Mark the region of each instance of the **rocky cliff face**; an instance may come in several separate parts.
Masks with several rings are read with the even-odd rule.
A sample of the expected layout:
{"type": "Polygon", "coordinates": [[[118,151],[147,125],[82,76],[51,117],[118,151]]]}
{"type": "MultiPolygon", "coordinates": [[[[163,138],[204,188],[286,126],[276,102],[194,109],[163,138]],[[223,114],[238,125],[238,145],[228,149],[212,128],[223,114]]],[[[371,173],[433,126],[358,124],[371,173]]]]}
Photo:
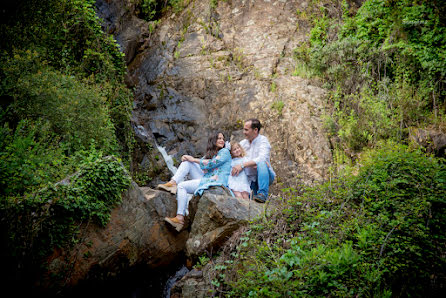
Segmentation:
{"type": "MultiPolygon", "coordinates": [[[[126,55],[129,70],[127,82],[136,91],[132,119],[138,136],[146,142],[154,142],[166,148],[167,152],[178,160],[182,154],[187,153],[198,156],[203,152],[209,132],[214,129],[221,130],[239,142],[243,137],[241,128],[245,119],[253,117],[259,118],[264,126],[262,133],[268,137],[272,145],[272,164],[279,176],[271,192],[301,182],[310,183],[324,178],[331,159],[329,143],[324,135],[320,117],[323,105],[324,90],[314,85],[309,81],[294,75],[295,63],[292,57],[294,48],[306,40],[307,32],[303,23],[297,19],[296,10],[305,8],[307,3],[301,0],[291,1],[278,0],[250,1],[246,0],[218,1],[217,7],[212,6],[209,0],[188,1],[180,12],[166,14],[157,25],[143,21],[135,16],[135,8],[132,1],[99,0],[97,4],[99,16],[105,20],[104,27],[116,37],[126,55]]],[[[140,166],[145,156],[140,156],[135,166],[140,166]]]]}

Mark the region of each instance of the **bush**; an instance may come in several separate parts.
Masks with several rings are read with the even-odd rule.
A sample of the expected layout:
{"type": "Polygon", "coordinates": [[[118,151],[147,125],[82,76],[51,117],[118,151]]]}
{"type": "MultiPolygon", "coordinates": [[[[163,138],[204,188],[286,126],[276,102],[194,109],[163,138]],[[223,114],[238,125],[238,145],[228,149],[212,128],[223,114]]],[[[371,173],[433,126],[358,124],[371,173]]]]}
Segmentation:
{"type": "Polygon", "coordinates": [[[43,121],[49,120],[56,134],[64,134],[64,141],[73,142],[73,149],[90,144],[89,134],[100,146],[104,145],[106,151],[119,150],[128,162],[132,143],[132,130],[130,126],[131,92],[124,85],[125,64],[122,53],[113,37],[104,33],[94,9],[94,1],[73,0],[53,1],[42,1],[29,0],[16,2],[10,7],[6,7],[5,18],[0,27],[4,35],[0,42],[3,50],[0,59],[0,68],[2,108],[12,114],[1,118],[1,123],[8,122],[12,128],[24,117],[44,117],[43,121]],[[111,131],[117,136],[111,136],[111,131]]]}
{"type": "Polygon", "coordinates": [[[2,197],[0,203],[1,223],[4,240],[1,247],[2,255],[7,255],[12,268],[5,267],[5,270],[18,271],[22,276],[23,287],[29,281],[33,281],[35,274],[39,274],[40,270],[45,270],[44,261],[55,249],[68,247],[77,241],[77,234],[81,225],[91,222],[104,227],[109,220],[111,211],[121,200],[121,193],[128,188],[130,181],[129,175],[118,159],[112,157],[102,158],[101,153],[91,149],[83,158],[80,170],[66,180],[60,183],[47,183],[45,187],[21,197],[2,197]],[[25,276],[29,273],[33,276],[25,276]]]}
{"type": "Polygon", "coordinates": [[[35,121],[41,119],[50,125],[50,130],[60,137],[60,140],[66,144],[70,154],[79,149],[88,147],[92,140],[106,152],[113,152],[117,150],[116,139],[114,133],[114,127],[111,121],[109,106],[106,98],[101,93],[99,86],[85,84],[71,76],[65,75],[42,63],[36,53],[28,52],[22,53],[16,53],[13,58],[6,61],[2,66],[2,71],[6,78],[3,82],[0,90],[2,95],[12,96],[13,102],[9,104],[6,111],[10,122],[20,118],[31,119],[35,121]]]}
{"type": "Polygon", "coordinates": [[[327,18],[324,8],[313,18],[308,47],[302,46],[296,50],[296,58],[305,63],[332,88],[329,103],[330,109],[327,114],[337,125],[336,133],[340,138],[342,147],[353,154],[359,152],[365,147],[371,147],[380,140],[391,139],[398,141],[404,140],[407,135],[407,128],[414,126],[444,125],[446,63],[444,58],[446,51],[446,28],[441,20],[444,7],[439,1],[421,1],[414,3],[403,1],[368,0],[352,15],[345,0],[340,8],[344,11],[342,18],[327,18]]]}
{"type": "Polygon", "coordinates": [[[40,273],[43,258],[59,247],[64,247],[77,241],[77,232],[80,224],[91,221],[104,226],[109,218],[111,209],[119,203],[122,191],[128,186],[129,178],[118,158],[101,159],[103,155],[120,155],[128,167],[133,140],[132,130],[130,126],[131,92],[124,84],[125,63],[116,41],[102,31],[100,22],[94,10],[94,0],[76,0],[48,1],[26,0],[11,3],[2,10],[0,68],[0,232],[2,238],[0,250],[8,261],[2,270],[22,286],[25,281],[35,281],[33,276],[22,276],[27,272],[40,273]],[[73,173],[69,186],[57,182],[73,173]]]}
{"type": "Polygon", "coordinates": [[[379,250],[374,251],[370,256],[378,259],[387,283],[395,288],[394,293],[399,290],[422,294],[424,290],[430,286],[431,278],[440,272],[444,272],[446,261],[443,257],[446,238],[443,232],[446,227],[446,168],[444,164],[437,161],[433,158],[424,156],[421,152],[411,152],[402,146],[389,147],[375,151],[367,152],[363,162],[363,166],[358,177],[352,186],[352,197],[365,212],[364,216],[373,222],[378,229],[370,236],[369,241],[380,244],[379,250]]]}
{"type": "Polygon", "coordinates": [[[296,193],[293,189],[286,189],[285,197],[289,197],[276,212],[251,224],[237,247],[233,248],[223,260],[228,267],[224,274],[225,278],[220,277],[217,289],[232,296],[268,296],[277,297],[290,296],[381,297],[434,294],[446,285],[444,274],[446,263],[444,258],[446,239],[444,235],[446,212],[446,169],[444,161],[427,156],[418,151],[410,151],[403,145],[385,144],[379,149],[368,151],[361,161],[362,165],[357,176],[343,177],[296,193]]]}
{"type": "Polygon", "coordinates": [[[40,123],[34,124],[30,121],[22,120],[18,125],[14,132],[6,125],[0,129],[0,197],[9,196],[20,197],[28,191],[32,191],[37,189],[49,182],[60,178],[65,172],[62,168],[64,165],[65,156],[62,148],[58,146],[58,138],[51,134],[47,123],[40,123]]]}

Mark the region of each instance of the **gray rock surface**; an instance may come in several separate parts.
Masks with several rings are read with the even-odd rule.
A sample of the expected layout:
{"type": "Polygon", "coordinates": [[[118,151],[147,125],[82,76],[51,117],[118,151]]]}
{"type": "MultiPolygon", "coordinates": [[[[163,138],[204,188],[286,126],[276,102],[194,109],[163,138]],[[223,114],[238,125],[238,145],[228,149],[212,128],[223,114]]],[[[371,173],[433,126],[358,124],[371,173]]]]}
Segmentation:
{"type": "Polygon", "coordinates": [[[190,297],[202,298],[207,297],[211,297],[212,293],[208,283],[205,280],[203,276],[203,272],[197,269],[193,269],[185,275],[185,276],[175,283],[171,291],[171,298],[190,297]]]}
{"type": "Polygon", "coordinates": [[[186,255],[192,258],[196,258],[206,252],[216,252],[218,249],[232,234],[236,230],[242,225],[246,224],[251,220],[261,215],[264,211],[264,207],[268,205],[233,197],[223,194],[216,194],[206,191],[199,200],[197,208],[190,231],[189,237],[186,243],[186,255]]]}
{"type": "Polygon", "coordinates": [[[446,134],[440,130],[434,129],[428,129],[414,128],[409,131],[409,140],[414,144],[419,147],[421,147],[425,149],[427,153],[433,154],[439,157],[446,157],[446,134]]]}

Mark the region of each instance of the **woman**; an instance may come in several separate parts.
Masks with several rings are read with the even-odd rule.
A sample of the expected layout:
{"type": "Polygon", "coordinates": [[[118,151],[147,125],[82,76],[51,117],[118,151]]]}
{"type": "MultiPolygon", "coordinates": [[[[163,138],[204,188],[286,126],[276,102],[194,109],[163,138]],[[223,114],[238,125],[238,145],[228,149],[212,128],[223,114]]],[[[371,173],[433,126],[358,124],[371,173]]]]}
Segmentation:
{"type": "MultiPolygon", "coordinates": [[[[166,222],[172,225],[178,232],[184,227],[184,217],[186,216],[188,203],[188,198],[187,194],[202,195],[203,191],[212,186],[223,186],[227,187],[229,177],[231,169],[231,156],[229,150],[225,148],[225,139],[223,133],[217,133],[209,138],[205,157],[201,159],[198,159],[188,155],[182,157],[183,163],[187,162],[192,163],[187,166],[192,170],[195,166],[192,164],[198,164],[203,174],[201,178],[180,182],[177,186],[177,213],[176,217],[170,218],[165,218],[166,222]]],[[[174,176],[172,180],[176,177],[174,176]]]]}

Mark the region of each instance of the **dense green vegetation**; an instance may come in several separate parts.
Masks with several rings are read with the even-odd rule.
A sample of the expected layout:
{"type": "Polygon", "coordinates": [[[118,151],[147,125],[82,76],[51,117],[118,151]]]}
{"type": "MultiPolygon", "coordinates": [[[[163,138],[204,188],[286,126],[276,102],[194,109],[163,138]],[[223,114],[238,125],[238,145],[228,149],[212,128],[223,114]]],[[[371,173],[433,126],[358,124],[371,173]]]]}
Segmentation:
{"type": "Polygon", "coordinates": [[[128,187],[129,181],[124,165],[128,167],[133,139],[130,123],[131,92],[124,86],[125,63],[115,40],[103,32],[94,9],[94,1],[69,0],[47,1],[28,0],[11,3],[2,11],[0,67],[0,173],[1,251],[8,261],[2,269],[11,278],[25,279],[28,274],[37,274],[41,259],[57,247],[63,247],[76,241],[76,231],[82,223],[93,222],[100,225],[107,223],[111,209],[119,203],[122,191],[128,187]],[[71,174],[69,184],[57,183],[71,174]]]}
{"type": "Polygon", "coordinates": [[[252,223],[238,242],[214,268],[213,284],[217,292],[236,297],[319,297],[323,296],[340,297],[379,297],[432,296],[438,294],[445,281],[446,261],[444,257],[446,218],[446,167],[444,163],[419,151],[411,151],[404,145],[386,144],[381,148],[364,153],[361,161],[363,165],[356,176],[347,175],[318,186],[298,190],[286,188],[283,201],[277,211],[252,223]]]}
{"type": "Polygon", "coordinates": [[[446,31],[444,24],[445,7],[443,1],[370,0],[364,2],[357,12],[352,11],[349,1],[342,1],[342,7],[328,9],[329,5],[323,6],[324,1],[313,1],[306,15],[311,15],[312,27],[309,42],[296,49],[296,58],[315,74],[322,78],[326,86],[331,89],[327,109],[326,125],[330,135],[339,138],[338,147],[348,153],[352,157],[363,148],[372,146],[382,139],[391,139],[402,142],[406,141],[411,127],[426,127],[434,129],[445,129],[446,31]],[[343,16],[335,16],[340,9],[343,16]]]}

